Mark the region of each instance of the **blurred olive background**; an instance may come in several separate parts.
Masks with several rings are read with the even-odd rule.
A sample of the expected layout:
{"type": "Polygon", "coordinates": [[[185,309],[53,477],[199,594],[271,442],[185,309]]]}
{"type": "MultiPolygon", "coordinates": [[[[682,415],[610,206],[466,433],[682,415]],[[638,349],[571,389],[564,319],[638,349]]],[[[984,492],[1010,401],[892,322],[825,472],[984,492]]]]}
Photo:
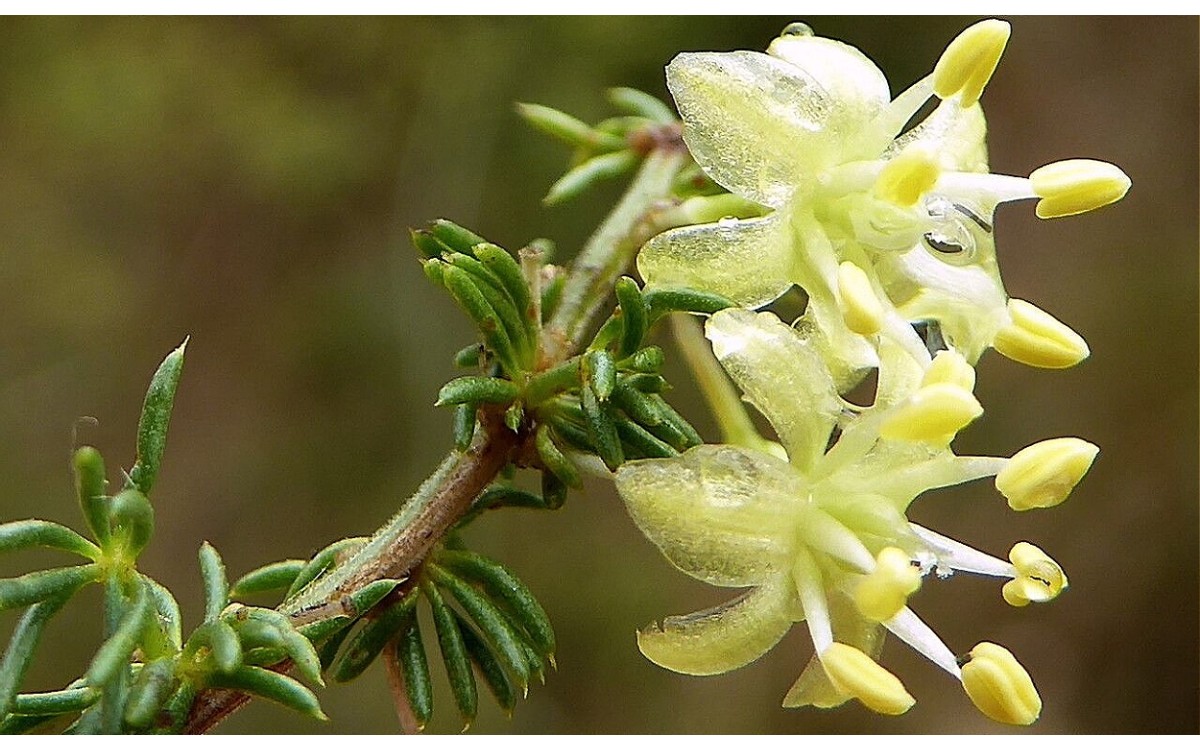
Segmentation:
{"type": "MultiPolygon", "coordinates": [[[[205,538],[221,550],[233,576],[273,559],[306,556],[336,537],[368,533],[384,521],[448,449],[450,414],[431,405],[470,329],[446,297],[424,281],[405,228],[446,215],[509,247],[546,235],[573,253],[618,194],[616,186],[548,211],[538,201],[567,163],[566,149],[525,128],[511,111],[514,100],[546,103],[594,120],[607,116],[603,88],[628,84],[665,96],[662,68],[678,50],[761,49],[791,18],[0,19],[0,518],[44,517],[80,526],[68,464],[77,417],[97,417],[78,437],[104,450],[112,477],[132,463],[134,429],[144,388],[161,357],[189,333],[192,337],[156,501],[158,533],[142,564],[178,594],[190,629],[201,612],[196,550],[205,538]]],[[[1123,204],[1083,217],[1042,223],[1027,204],[1003,207],[998,218],[999,254],[1010,293],[1036,302],[1085,334],[1095,353],[1070,372],[1035,371],[989,354],[981,364],[979,394],[988,414],[960,438],[960,451],[1006,454],[1044,437],[1079,434],[1102,446],[1101,458],[1071,501],[1052,511],[1012,514],[988,483],[926,497],[914,505],[914,519],[1001,555],[1020,538],[1042,545],[1070,572],[1071,590],[1053,604],[1016,610],[1002,603],[997,582],[961,577],[925,586],[914,605],[956,651],[988,639],[1010,646],[1032,672],[1047,706],[1034,732],[1197,732],[1197,25],[1195,19],[1016,19],[1009,50],[985,96],[994,170],[1019,175],[1051,160],[1085,156],[1112,160],[1130,173],[1135,186],[1123,204]]],[[[760,662],[730,675],[701,679],[666,673],[638,655],[633,631],[656,617],[699,609],[729,597],[672,569],[639,534],[607,484],[596,482],[558,513],[507,512],[475,524],[470,543],[510,564],[544,600],[560,635],[559,669],[507,720],[485,700],[476,732],[1006,732],[977,714],[956,684],[902,645],[890,642],[883,659],[919,700],[914,711],[892,720],[853,705],[834,712],[779,709],[780,699],[810,655],[802,627],[760,662]]],[[[971,19],[814,18],[817,33],[850,41],[876,60],[898,90],[929,71],[946,43],[971,19]]],[[[222,725],[222,732],[392,732],[397,725],[377,666],[356,683],[321,693],[332,723],[322,726],[258,701],[222,725]]],[[[83,669],[99,640],[98,595],[92,590],[58,618],[40,651],[30,687],[58,687],[83,669]]],[[[678,404],[715,438],[685,372],[676,370],[678,404]]],[[[444,681],[438,685],[435,731],[459,730],[444,681]]],[[[0,560],[0,575],[15,575],[55,558],[29,554],[0,560]]],[[[17,617],[0,613],[0,636],[6,637],[17,617]]]]}

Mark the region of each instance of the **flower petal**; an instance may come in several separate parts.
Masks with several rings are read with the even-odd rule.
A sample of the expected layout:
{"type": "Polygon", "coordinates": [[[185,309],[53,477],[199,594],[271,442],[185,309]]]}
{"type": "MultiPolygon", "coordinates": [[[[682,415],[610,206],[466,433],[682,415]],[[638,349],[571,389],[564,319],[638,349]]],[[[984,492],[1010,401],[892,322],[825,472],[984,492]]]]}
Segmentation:
{"type": "Polygon", "coordinates": [[[677,672],[694,675],[707,675],[723,673],[751,663],[769,651],[791,628],[794,612],[793,595],[786,579],[779,579],[750,591],[718,607],[686,615],[666,618],[661,625],[651,624],[638,632],[638,645],[643,654],[654,663],[677,672]]]}
{"type": "Polygon", "coordinates": [[[625,462],[615,475],[615,484],[636,524],[676,567],[698,579],[720,586],[746,586],[763,584],[791,564],[786,561],[794,543],[794,524],[803,490],[800,477],[787,463],[766,453],[728,446],[700,445],[675,458],[625,462]]]}
{"type": "Polygon", "coordinates": [[[774,314],[728,309],[713,315],[706,325],[706,335],[712,343],[715,356],[743,392],[745,400],[751,403],[769,420],[787,451],[792,465],[804,474],[823,453],[842,406],[827,368],[814,341],[781,322],[774,314]]]}
{"type": "Polygon", "coordinates": [[[936,155],[940,164],[944,169],[957,171],[985,173],[989,171],[986,140],[987,126],[982,108],[978,104],[965,108],[961,107],[957,101],[944,101],[921,123],[895,140],[886,156],[894,156],[910,145],[917,145],[936,155]]]}
{"type": "Polygon", "coordinates": [[[840,133],[831,132],[831,121],[839,118],[842,105],[810,75],[788,62],[757,52],[740,51],[727,53],[681,53],[667,67],[667,81],[684,124],[684,139],[697,162],[711,178],[730,191],[775,209],[785,204],[805,174],[838,161],[840,133]]]}
{"type": "Polygon", "coordinates": [[[688,287],[719,294],[743,306],[758,307],[775,300],[791,287],[792,243],[790,229],[777,213],[753,219],[729,219],[713,224],[696,225],[670,230],[651,239],[640,252],[637,259],[638,271],[649,287],[688,287]]]}

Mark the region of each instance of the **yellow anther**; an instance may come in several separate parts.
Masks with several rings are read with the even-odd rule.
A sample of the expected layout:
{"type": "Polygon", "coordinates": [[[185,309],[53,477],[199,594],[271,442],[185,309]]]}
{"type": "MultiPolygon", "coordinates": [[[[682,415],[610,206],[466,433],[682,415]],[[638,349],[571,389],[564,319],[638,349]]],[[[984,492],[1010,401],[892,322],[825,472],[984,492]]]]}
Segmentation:
{"type": "Polygon", "coordinates": [[[1011,322],[1000,329],[993,342],[994,348],[1003,355],[1015,361],[1037,367],[1059,369],[1073,366],[1089,356],[1090,350],[1085,340],[1068,326],[1027,301],[1013,298],[1009,300],[1007,309],[1011,322]]]}
{"type": "Polygon", "coordinates": [[[872,335],[878,332],[883,324],[884,312],[878,298],[875,294],[869,277],[861,268],[852,262],[847,261],[840,264],[837,276],[839,296],[839,304],[844,319],[850,330],[863,335],[872,335]]]}
{"type": "Polygon", "coordinates": [[[928,192],[934,187],[941,172],[937,159],[923,148],[910,146],[888,161],[875,181],[873,192],[880,199],[901,207],[912,207],[928,192]]]}
{"type": "Polygon", "coordinates": [[[1042,441],[1021,450],[1012,456],[995,478],[995,486],[1007,499],[1011,508],[1018,511],[1052,507],[1064,501],[1090,468],[1099,452],[1098,446],[1079,438],[1067,437],[1042,441]]]}
{"type": "Polygon", "coordinates": [[[1010,550],[1009,557],[1017,572],[1017,577],[1005,584],[1002,590],[1003,597],[1008,604],[1018,607],[1025,606],[1031,602],[1041,603],[1052,600],[1068,587],[1068,580],[1062,568],[1039,548],[1026,542],[1019,542],[1010,550]]]}
{"type": "Polygon", "coordinates": [[[883,438],[943,445],[949,443],[957,432],[983,413],[983,408],[973,394],[958,385],[942,382],[920,388],[883,423],[880,433],[883,438]]]}
{"type": "Polygon", "coordinates": [[[858,649],[848,645],[835,642],[819,655],[821,664],[830,680],[838,691],[857,699],[873,711],[889,715],[903,714],[915,704],[915,700],[907,691],[899,679],[858,649]]]}
{"type": "Polygon", "coordinates": [[[1030,174],[1029,178],[1033,191],[1041,198],[1035,210],[1037,216],[1044,219],[1070,216],[1094,210],[1122,199],[1131,187],[1131,180],[1120,168],[1107,162],[1085,159],[1072,159],[1054,163],[1041,167],[1030,174]]]}
{"type": "Polygon", "coordinates": [[[1018,725],[1030,725],[1039,717],[1042,706],[1042,701],[1028,673],[1008,650],[996,644],[984,642],[974,647],[969,654],[969,660],[962,668],[962,681],[967,694],[978,709],[988,717],[999,722],[1018,725]]]}
{"type": "Polygon", "coordinates": [[[880,622],[891,619],[906,605],[908,597],[921,586],[920,568],[913,565],[909,555],[895,547],[886,547],[877,555],[875,569],[860,581],[854,592],[854,599],[864,617],[880,622]]]}
{"type": "Polygon", "coordinates": [[[947,99],[959,93],[962,107],[970,107],[977,102],[996,68],[1003,53],[1011,32],[1010,24],[994,18],[976,23],[959,34],[949,45],[938,61],[933,74],[933,88],[938,97],[947,99]]]}
{"type": "Polygon", "coordinates": [[[942,350],[937,353],[926,370],[921,383],[922,387],[928,386],[940,383],[945,383],[957,386],[969,392],[973,391],[976,379],[976,374],[974,369],[961,354],[952,350],[942,350]]]}

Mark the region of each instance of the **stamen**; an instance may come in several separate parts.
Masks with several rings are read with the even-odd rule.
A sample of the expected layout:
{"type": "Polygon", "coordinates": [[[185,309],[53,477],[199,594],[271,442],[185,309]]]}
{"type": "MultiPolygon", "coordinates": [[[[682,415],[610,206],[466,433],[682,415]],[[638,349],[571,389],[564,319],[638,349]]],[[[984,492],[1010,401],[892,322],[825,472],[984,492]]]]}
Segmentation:
{"type": "Polygon", "coordinates": [[[933,359],[924,376],[920,386],[924,387],[940,383],[951,384],[969,392],[973,391],[976,378],[975,370],[958,352],[949,349],[938,352],[933,359]]]}
{"type": "Polygon", "coordinates": [[[1008,175],[985,173],[957,172],[943,172],[934,189],[938,193],[985,206],[989,206],[1000,203],[1039,197],[1033,189],[1030,179],[1008,175]]]}
{"type": "Polygon", "coordinates": [[[810,548],[823,552],[864,573],[872,570],[875,565],[875,559],[852,530],[829,514],[815,507],[810,507],[806,512],[800,527],[803,538],[810,548]]]}
{"type": "Polygon", "coordinates": [[[848,328],[856,333],[869,336],[878,332],[883,324],[884,314],[883,308],[875,294],[868,276],[860,267],[850,261],[845,261],[839,265],[837,277],[839,297],[838,301],[844,319],[848,328]]]}
{"type": "Polygon", "coordinates": [[[1022,726],[1032,724],[1040,714],[1042,702],[1028,673],[1008,650],[996,644],[984,642],[974,647],[969,654],[969,659],[962,668],[963,685],[969,697],[980,711],[995,721],[1022,726]]]}
{"type": "Polygon", "coordinates": [[[937,558],[939,565],[945,565],[955,570],[994,577],[1013,578],[1017,575],[1013,565],[967,545],[916,524],[910,523],[910,528],[928,547],[937,558]]]}
{"type": "Polygon", "coordinates": [[[961,107],[970,107],[978,101],[986,85],[995,71],[1010,36],[1011,26],[1006,22],[995,19],[989,19],[975,24],[960,33],[948,46],[936,65],[933,75],[933,88],[936,94],[944,100],[959,94],[961,107]]]}
{"type": "Polygon", "coordinates": [[[1009,554],[1017,573],[1017,577],[1003,586],[1002,594],[1006,602],[1012,606],[1021,607],[1033,602],[1041,603],[1052,600],[1068,587],[1068,580],[1062,568],[1039,548],[1026,542],[1020,542],[1013,547],[1009,554]]]}
{"type": "Polygon", "coordinates": [[[889,161],[880,173],[873,188],[876,197],[902,207],[913,207],[937,182],[941,169],[934,155],[917,146],[909,146],[889,161]]]}
{"type": "Polygon", "coordinates": [[[820,654],[827,650],[833,642],[832,630],[828,607],[823,588],[823,578],[820,570],[812,556],[807,550],[801,549],[797,551],[792,571],[794,583],[797,589],[804,615],[816,653],[820,654]]]}
{"type": "Polygon", "coordinates": [[[920,588],[921,576],[919,568],[912,566],[910,556],[897,547],[886,547],[877,555],[875,569],[859,581],[854,590],[853,599],[864,616],[879,622],[890,620],[905,607],[908,597],[920,588]]]}
{"type": "Polygon", "coordinates": [[[993,344],[994,348],[1003,355],[1018,362],[1037,367],[1059,369],[1074,366],[1090,355],[1090,350],[1085,340],[1070,328],[1049,314],[1027,301],[1014,298],[1009,300],[1007,307],[1011,322],[998,331],[993,344]]]}
{"type": "Polygon", "coordinates": [[[1042,441],[1018,451],[996,476],[995,484],[1014,510],[1026,510],[1052,507],[1064,501],[1090,468],[1099,452],[1098,446],[1078,438],[1068,437],[1042,441]]]}
{"type": "Polygon", "coordinates": [[[909,608],[905,607],[891,619],[883,624],[886,628],[912,648],[957,679],[961,679],[961,672],[954,654],[927,624],[923,621],[909,608]]]}
{"type": "Polygon", "coordinates": [[[830,680],[839,691],[853,696],[873,711],[889,715],[903,714],[915,704],[915,700],[896,677],[860,650],[846,644],[835,642],[820,653],[821,664],[830,680]]]}
{"type": "Polygon", "coordinates": [[[1107,162],[1085,159],[1072,159],[1049,164],[1032,172],[1029,179],[1035,193],[1041,198],[1035,210],[1037,216],[1044,219],[1069,216],[1091,211],[1122,199],[1131,186],[1131,180],[1120,168],[1107,162]]]}
{"type": "Polygon", "coordinates": [[[951,383],[935,383],[920,388],[904,403],[897,407],[881,427],[880,434],[883,438],[913,442],[923,442],[938,445],[948,444],[955,434],[983,413],[983,408],[971,392],[951,383]]]}

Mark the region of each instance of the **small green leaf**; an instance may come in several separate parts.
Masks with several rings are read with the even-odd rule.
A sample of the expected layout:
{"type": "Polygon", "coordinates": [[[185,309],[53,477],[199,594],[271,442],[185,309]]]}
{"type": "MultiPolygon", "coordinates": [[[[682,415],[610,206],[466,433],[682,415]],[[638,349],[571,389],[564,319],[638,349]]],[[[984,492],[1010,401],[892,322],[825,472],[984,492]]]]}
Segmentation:
{"type": "Polygon", "coordinates": [[[154,724],[160,710],[171,696],[175,689],[177,682],[175,675],[176,660],[172,658],[163,658],[144,665],[131,686],[124,713],[124,721],[130,728],[141,729],[150,727],[154,724]]]}
{"type": "Polygon", "coordinates": [[[568,492],[568,487],[556,475],[548,471],[544,471],[541,477],[541,489],[546,508],[551,510],[555,510],[562,507],[565,502],[568,492]]]}
{"type": "Polygon", "coordinates": [[[82,512],[89,528],[97,541],[102,544],[107,540],[109,532],[108,510],[108,500],[105,496],[106,483],[104,461],[99,451],[91,446],[84,446],[76,450],[73,459],[77,495],[82,512]]]}
{"type": "Polygon", "coordinates": [[[667,401],[657,394],[653,394],[649,397],[655,402],[664,418],[663,427],[669,427],[672,433],[666,436],[660,434],[659,436],[681,451],[704,443],[703,439],[691,424],[671,406],[667,401]],[[678,434],[678,443],[672,438],[678,434]]]}
{"type": "Polygon", "coordinates": [[[616,424],[617,430],[626,448],[628,457],[647,458],[667,458],[676,456],[680,453],[669,444],[655,436],[640,425],[628,419],[617,419],[616,424]]]}
{"type": "Polygon", "coordinates": [[[305,560],[290,559],[269,564],[248,572],[236,581],[229,594],[230,599],[242,599],[249,596],[288,589],[307,564],[305,560]]]}
{"type": "Polygon", "coordinates": [[[640,161],[640,156],[631,150],[619,150],[592,157],[567,172],[553,184],[543,199],[545,205],[556,205],[577,197],[592,186],[601,181],[617,178],[633,171],[640,161]]]}
{"type": "Polygon", "coordinates": [[[0,610],[22,607],[61,596],[69,596],[84,584],[97,581],[102,573],[100,566],[96,564],[85,565],[34,572],[16,578],[0,579],[0,610]]]}
{"type": "Polygon", "coordinates": [[[99,687],[107,685],[123,668],[127,667],[130,657],[138,645],[147,619],[151,613],[150,599],[145,586],[139,581],[135,595],[113,633],[101,646],[94,657],[85,676],[87,684],[99,687]]]}
{"type": "Polygon", "coordinates": [[[509,404],[521,396],[521,389],[511,381],[499,378],[480,376],[463,376],[447,382],[440,390],[434,406],[441,406],[449,404],[483,403],[509,404]]]}
{"type": "Polygon", "coordinates": [[[443,282],[453,298],[474,322],[479,329],[487,346],[510,375],[521,372],[520,361],[516,348],[500,316],[487,299],[472,275],[456,267],[447,265],[443,268],[443,282]]]}
{"type": "Polygon", "coordinates": [[[61,608],[69,598],[69,594],[64,593],[54,598],[39,602],[29,607],[21,617],[13,631],[8,647],[0,664],[0,717],[4,717],[11,711],[22,680],[32,660],[35,649],[46,624],[61,608]]]}
{"type": "Polygon", "coordinates": [[[424,230],[410,229],[410,238],[413,245],[424,259],[431,259],[440,257],[443,252],[451,252],[450,248],[439,240],[429,230],[424,230]]]}
{"type": "Polygon", "coordinates": [[[415,591],[406,596],[399,602],[387,608],[377,616],[368,618],[365,625],[353,636],[332,670],[332,678],[338,682],[347,682],[359,676],[378,656],[389,641],[402,629],[407,628],[407,621],[414,616],[418,596],[415,591]]]}
{"type": "Polygon", "coordinates": [[[184,356],[188,340],[186,340],[163,360],[153,377],[147,392],[138,426],[137,447],[137,459],[129,475],[132,485],[144,493],[150,492],[159,472],[166,441],[167,430],[184,361],[184,356]]]}
{"type": "Polygon", "coordinates": [[[455,611],[465,650],[499,705],[507,715],[511,716],[517,697],[517,692],[500,661],[487,644],[475,631],[472,625],[455,611]]]}
{"type": "Polygon", "coordinates": [[[540,459],[547,470],[552,473],[566,485],[577,489],[582,488],[582,479],[578,470],[570,459],[565,456],[553,439],[550,428],[544,424],[539,426],[536,434],[535,443],[540,459]]]}
{"type": "Polygon", "coordinates": [[[476,428],[476,421],[477,405],[469,402],[456,405],[453,415],[453,434],[456,449],[462,452],[469,448],[473,440],[476,428]]]}
{"type": "Polygon", "coordinates": [[[157,617],[157,622],[166,636],[171,648],[176,651],[180,650],[182,643],[182,625],[180,609],[178,604],[171,592],[152,578],[142,575],[141,579],[146,587],[157,617]]]}
{"type": "Polygon", "coordinates": [[[509,252],[491,243],[486,243],[475,247],[475,255],[502,283],[505,290],[512,300],[526,327],[529,328],[533,322],[530,291],[519,263],[509,252]]]}
{"type": "Polygon", "coordinates": [[[616,87],[608,90],[607,97],[614,106],[626,113],[647,118],[661,124],[671,124],[678,121],[673,111],[660,99],[640,90],[626,87],[616,87]]]}
{"type": "Polygon", "coordinates": [[[661,348],[653,345],[639,350],[626,359],[618,363],[618,367],[644,373],[656,374],[660,372],[665,360],[665,356],[661,348]]]}
{"type": "Polygon", "coordinates": [[[93,560],[97,559],[101,553],[99,548],[74,531],[60,524],[41,520],[26,520],[7,523],[0,526],[0,553],[35,547],[45,547],[74,553],[93,560]]]}
{"type": "Polygon", "coordinates": [[[201,572],[205,593],[205,622],[213,622],[217,620],[227,604],[229,599],[229,590],[225,566],[218,552],[209,542],[205,541],[199,551],[199,559],[201,572]]]}
{"type": "Polygon", "coordinates": [[[615,470],[624,460],[619,438],[611,416],[600,402],[589,382],[581,386],[581,404],[585,418],[589,435],[598,455],[610,470],[615,470]]]}
{"type": "Polygon", "coordinates": [[[649,319],[651,324],[664,314],[674,312],[690,312],[710,315],[721,310],[734,306],[733,302],[719,295],[687,288],[653,288],[645,291],[644,296],[645,302],[650,312],[649,319]]]}
{"type": "Polygon", "coordinates": [[[468,369],[480,367],[482,363],[483,348],[478,344],[472,344],[465,347],[455,354],[453,361],[455,367],[462,369],[468,369]]]}
{"type": "Polygon", "coordinates": [[[243,665],[243,652],[238,634],[231,625],[221,619],[198,627],[189,639],[185,653],[189,653],[201,646],[207,646],[211,655],[213,663],[217,671],[225,674],[231,673],[243,665]]]}
{"type": "Polygon", "coordinates": [[[342,629],[334,633],[324,640],[317,650],[319,659],[323,670],[327,670],[331,667],[337,656],[340,647],[351,632],[349,627],[343,627],[342,629]]]}
{"type": "Polygon", "coordinates": [[[423,730],[432,716],[433,706],[433,687],[428,663],[417,617],[412,616],[394,644],[396,659],[401,668],[404,680],[407,700],[419,729],[423,730]]]}
{"type": "Polygon", "coordinates": [[[651,397],[635,388],[629,383],[628,378],[621,378],[614,389],[612,402],[634,420],[639,423],[646,426],[653,426],[662,423],[665,417],[658,405],[651,397]]]}
{"type": "Polygon", "coordinates": [[[516,507],[540,509],[544,509],[544,504],[541,498],[534,494],[504,483],[494,483],[486,488],[472,504],[472,511],[481,511],[499,507],[516,507]]]}
{"type": "Polygon", "coordinates": [[[528,124],[541,131],[570,145],[591,149],[611,151],[624,148],[625,144],[623,140],[597,131],[585,123],[559,110],[542,105],[526,103],[517,103],[516,108],[517,112],[528,124]]]}
{"type": "Polygon", "coordinates": [[[527,688],[529,677],[529,670],[519,643],[520,636],[514,632],[508,621],[492,602],[467,582],[443,568],[435,565],[427,567],[436,585],[449,591],[472,619],[491,648],[506,670],[523,690],[527,688]]]}
{"type": "Polygon", "coordinates": [[[145,547],[151,539],[154,529],[154,511],[149,501],[144,494],[136,489],[125,489],[112,498],[110,513],[110,538],[121,544],[129,555],[136,557],[145,547]]]}
{"type": "Polygon", "coordinates": [[[12,714],[32,716],[50,716],[66,714],[84,710],[95,703],[101,696],[101,691],[88,687],[75,687],[50,692],[21,694],[17,695],[11,709],[12,714]]]}
{"type": "Polygon", "coordinates": [[[532,407],[557,394],[577,387],[580,381],[582,357],[573,357],[565,361],[533,376],[526,384],[524,400],[532,407]]]}
{"type": "Polygon", "coordinates": [[[254,638],[255,644],[271,647],[281,647],[288,657],[292,659],[300,675],[305,679],[323,686],[320,659],[311,641],[298,631],[287,616],[274,610],[256,607],[244,607],[236,610],[229,616],[237,625],[237,629],[242,640],[243,650],[246,650],[246,640],[248,635],[254,638]],[[253,632],[254,625],[260,625],[273,631],[273,636],[265,631],[253,632]]]}
{"type": "Polygon", "coordinates": [[[472,255],[474,247],[486,241],[483,237],[455,223],[445,219],[438,219],[431,223],[429,231],[440,241],[455,252],[472,255]]]}
{"type": "Polygon", "coordinates": [[[618,279],[615,286],[615,290],[620,309],[623,328],[618,349],[618,357],[628,357],[640,347],[648,326],[648,310],[646,301],[638,285],[632,278],[626,276],[618,279]]]}
{"type": "Polygon", "coordinates": [[[216,687],[236,690],[268,699],[322,721],[329,719],[321,710],[318,699],[307,687],[290,677],[264,668],[252,666],[244,666],[229,674],[214,674],[211,684],[216,687]]]}
{"type": "Polygon", "coordinates": [[[612,392],[616,382],[616,366],[609,351],[602,349],[588,351],[584,356],[584,370],[587,375],[587,381],[591,386],[600,402],[607,401],[612,392]]]}
{"type": "MultiPolygon", "coordinates": [[[[542,287],[541,299],[542,317],[543,321],[548,321],[554,316],[562,299],[566,278],[565,273],[555,273],[545,280],[542,287]]],[[[552,265],[545,268],[558,269],[552,265]]]]}
{"type": "Polygon", "coordinates": [[[530,642],[542,656],[552,656],[556,647],[555,635],[548,616],[532,593],[511,571],[498,562],[473,552],[464,550],[443,552],[438,558],[438,563],[464,579],[479,584],[490,598],[501,606],[526,633],[530,642]]]}
{"type": "Polygon", "coordinates": [[[422,593],[430,605],[440,648],[457,707],[467,727],[472,723],[477,713],[478,697],[476,685],[470,662],[456,618],[453,612],[445,602],[437,587],[431,583],[423,582],[421,586],[422,593]]]}
{"type": "Polygon", "coordinates": [[[316,578],[342,560],[349,557],[358,551],[367,541],[367,537],[354,537],[336,541],[319,551],[298,574],[285,595],[285,601],[290,599],[316,578]]]}

